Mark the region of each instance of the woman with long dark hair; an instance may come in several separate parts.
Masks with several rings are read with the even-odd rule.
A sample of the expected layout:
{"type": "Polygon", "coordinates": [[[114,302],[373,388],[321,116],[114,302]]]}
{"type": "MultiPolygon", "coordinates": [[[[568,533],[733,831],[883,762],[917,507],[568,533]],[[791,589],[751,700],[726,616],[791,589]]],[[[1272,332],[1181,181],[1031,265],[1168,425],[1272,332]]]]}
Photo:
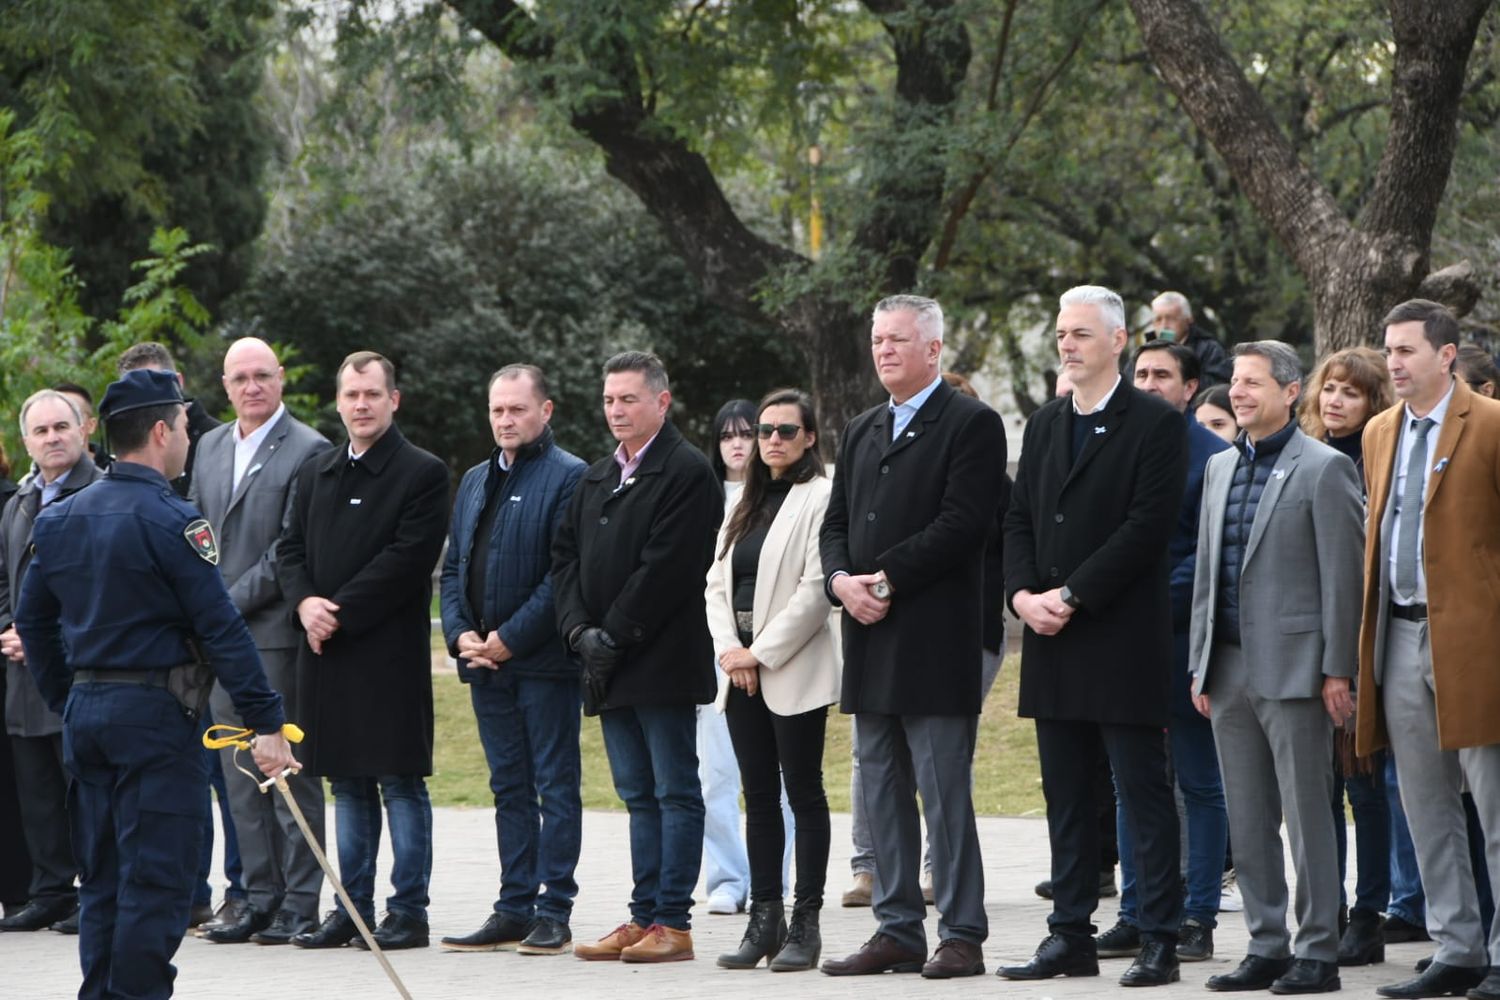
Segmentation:
{"type": "Polygon", "coordinates": [[[767,958],[772,971],[802,971],[815,967],[821,948],[819,924],[830,844],[829,813],[821,775],[828,706],[839,697],[840,655],[823,582],[818,537],[831,489],[818,449],[818,432],[812,399],[798,390],[784,389],[768,394],[757,409],[758,450],[749,463],[741,496],[720,532],[716,560],[708,572],[706,590],[708,620],[720,666],[730,683],[724,703],[746,802],[746,840],[751,872],[750,921],[738,951],[720,956],[721,968],[750,968],[767,958]],[[796,899],[790,924],[785,921],[781,864],[785,836],[779,798],[783,779],[795,821],[796,899]]]}

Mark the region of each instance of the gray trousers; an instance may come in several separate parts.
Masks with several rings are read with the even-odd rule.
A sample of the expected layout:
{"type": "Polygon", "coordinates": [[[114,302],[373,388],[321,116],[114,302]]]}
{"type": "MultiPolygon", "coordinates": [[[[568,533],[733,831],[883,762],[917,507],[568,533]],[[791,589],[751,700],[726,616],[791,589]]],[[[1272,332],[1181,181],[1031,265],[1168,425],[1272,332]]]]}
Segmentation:
{"type": "MultiPolygon", "coordinates": [[[[263,792],[234,768],[234,749],[221,750],[221,763],[224,768],[230,811],[238,837],[243,868],[242,881],[252,908],[269,913],[281,908],[316,921],[324,875],[279,791],[263,792]]],[[[296,649],[259,650],[271,687],[283,695],[286,718],[292,722],[298,721],[295,678],[296,649]]],[[[323,780],[314,776],[295,776],[287,784],[321,847],[325,845],[323,780]]],[[[216,683],[210,700],[216,724],[244,725],[227,693],[216,683]]],[[[240,765],[254,772],[248,753],[240,752],[240,765]]]]}
{"type": "Polygon", "coordinates": [[[862,811],[875,855],[872,904],[881,931],[905,948],[926,954],[925,909],[920,882],[923,843],[914,789],[921,795],[931,850],[939,940],[955,938],[980,945],[987,937],[988,927],[984,904],[984,876],[971,793],[971,766],[977,731],[978,716],[896,716],[860,713],[857,753],[861,763],[862,811]]]}
{"type": "Polygon", "coordinates": [[[1500,965],[1500,919],[1493,925],[1486,950],[1469,853],[1465,813],[1460,796],[1466,784],[1473,797],[1486,838],[1485,850],[1492,886],[1500,885],[1500,744],[1449,751],[1439,750],[1431,654],[1427,623],[1392,618],[1388,623],[1381,690],[1382,704],[1400,783],[1401,803],[1406,814],[1427,899],[1427,928],[1437,947],[1434,960],[1450,965],[1472,967],[1500,965]]]}
{"type": "Polygon", "coordinates": [[[1251,672],[1260,666],[1247,664],[1239,646],[1215,646],[1208,681],[1212,727],[1219,759],[1238,883],[1244,902],[1250,954],[1275,959],[1295,953],[1295,957],[1335,963],[1338,944],[1339,877],[1334,821],[1328,805],[1332,798],[1332,724],[1321,698],[1271,700],[1260,697],[1249,686],[1251,672]],[[1284,817],[1296,875],[1295,909],[1298,925],[1294,949],[1287,925],[1288,892],[1280,827],[1284,817]]]}
{"type": "MultiPolygon", "coordinates": [[[[858,731],[857,717],[851,717],[851,741],[853,748],[851,775],[852,853],[850,862],[852,874],[873,873],[875,866],[874,852],[861,803],[863,793],[859,774],[858,731]]],[[[1003,661],[1003,652],[982,650],[981,701],[986,700],[999,674],[1003,661]]],[[[923,871],[929,874],[932,868],[930,848],[924,856],[923,871]]],[[[789,830],[791,826],[790,814],[787,810],[789,830]]],[[[1005,647],[1002,632],[1001,650],[1005,647]]],[[[792,841],[788,834],[788,845],[792,841]]]]}

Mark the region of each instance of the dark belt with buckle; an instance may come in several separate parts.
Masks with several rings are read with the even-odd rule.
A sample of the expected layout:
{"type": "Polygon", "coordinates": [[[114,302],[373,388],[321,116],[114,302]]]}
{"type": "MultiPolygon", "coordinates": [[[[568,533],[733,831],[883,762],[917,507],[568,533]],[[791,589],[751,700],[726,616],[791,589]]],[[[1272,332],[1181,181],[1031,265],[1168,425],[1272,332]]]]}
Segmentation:
{"type": "Polygon", "coordinates": [[[168,682],[168,676],[171,668],[155,669],[78,669],[73,672],[74,683],[118,683],[165,687],[168,682]]]}
{"type": "Polygon", "coordinates": [[[1401,605],[1392,603],[1390,607],[1392,617],[1413,622],[1425,622],[1428,618],[1428,608],[1427,604],[1401,605]]]}

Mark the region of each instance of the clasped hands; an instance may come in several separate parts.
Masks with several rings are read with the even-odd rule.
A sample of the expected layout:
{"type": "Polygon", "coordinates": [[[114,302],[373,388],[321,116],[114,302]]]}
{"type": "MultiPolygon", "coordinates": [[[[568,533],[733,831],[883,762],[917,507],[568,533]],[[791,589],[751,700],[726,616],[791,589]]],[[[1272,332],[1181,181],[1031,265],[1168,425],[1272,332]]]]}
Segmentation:
{"type": "Polygon", "coordinates": [[[322,647],[335,633],[340,626],[336,616],[340,606],[322,597],[312,596],[304,599],[297,605],[297,615],[306,635],[309,646],[315,654],[321,655],[322,647]]]}
{"type": "Polygon", "coordinates": [[[1018,617],[1038,635],[1049,636],[1057,634],[1068,624],[1075,610],[1062,599],[1060,587],[1039,594],[1023,589],[1015,592],[1012,603],[1018,617]]]}
{"type": "Polygon", "coordinates": [[[883,571],[872,574],[841,574],[834,577],[830,584],[830,588],[844,608],[856,621],[867,626],[877,623],[888,614],[891,603],[890,598],[881,598],[874,596],[873,589],[876,583],[888,581],[883,571]]]}
{"type": "Polygon", "coordinates": [[[511,658],[513,654],[499,637],[498,631],[490,631],[487,637],[482,637],[474,630],[463,632],[456,640],[456,646],[460,657],[467,661],[469,666],[498,670],[501,663],[511,658]]]}
{"type": "Polygon", "coordinates": [[[748,648],[743,647],[729,650],[719,656],[719,668],[727,675],[731,684],[740,689],[748,696],[754,697],[758,692],[759,682],[758,677],[760,664],[748,648]]]}

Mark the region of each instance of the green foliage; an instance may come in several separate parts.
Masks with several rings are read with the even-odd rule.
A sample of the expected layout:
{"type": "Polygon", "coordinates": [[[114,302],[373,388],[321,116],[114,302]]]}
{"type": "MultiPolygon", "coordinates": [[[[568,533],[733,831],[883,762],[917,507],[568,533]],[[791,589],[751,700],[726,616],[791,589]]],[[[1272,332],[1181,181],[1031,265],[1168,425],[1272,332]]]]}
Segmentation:
{"type": "MultiPolygon", "coordinates": [[[[557,405],[553,426],[562,445],[591,460],[612,446],[598,411],[599,366],[610,353],[627,347],[656,349],[670,367],[679,424],[700,437],[720,402],[731,396],[757,396],[775,385],[805,381],[793,344],[709,307],[643,210],[593,169],[559,155],[536,154],[517,144],[477,151],[472,163],[456,158],[452,147],[437,141],[402,153],[409,170],[345,176],[339,189],[305,191],[295,210],[301,224],[268,257],[253,286],[237,303],[233,329],[293,343],[316,372],[307,387],[326,401],[334,397],[334,374],[346,353],[375,349],[397,362],[402,400],[398,419],[406,434],[460,471],[485,456],[493,446],[484,416],[484,393],[489,374],[505,363],[527,361],[547,371],[557,405]]],[[[335,439],[344,433],[330,405],[321,414],[320,427],[335,439]]]]}

